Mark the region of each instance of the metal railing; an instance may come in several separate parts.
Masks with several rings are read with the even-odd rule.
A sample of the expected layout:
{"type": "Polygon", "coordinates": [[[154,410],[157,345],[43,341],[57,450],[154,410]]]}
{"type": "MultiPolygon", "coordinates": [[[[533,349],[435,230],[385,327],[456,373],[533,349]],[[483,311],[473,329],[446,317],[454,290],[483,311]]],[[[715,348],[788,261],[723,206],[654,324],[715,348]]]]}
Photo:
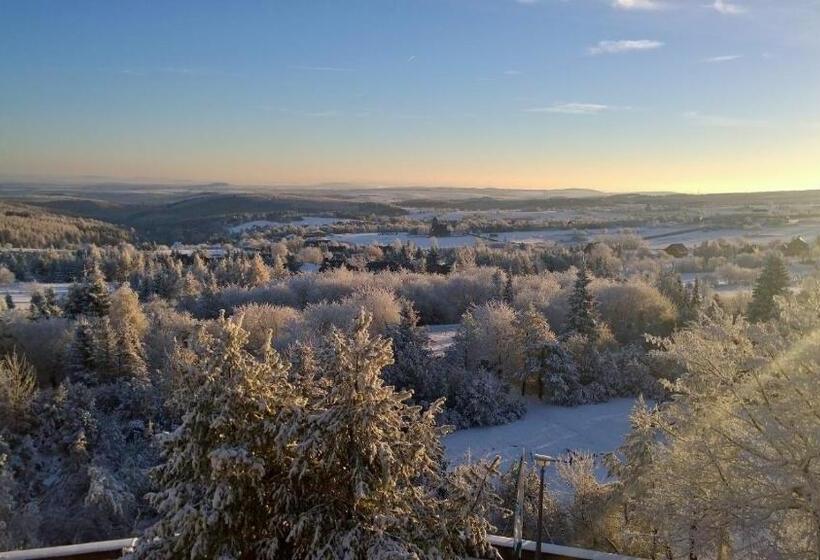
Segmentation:
{"type": "MultiPolygon", "coordinates": [[[[122,539],[72,545],[4,552],[0,552],[0,560],[114,560],[122,558],[125,554],[131,551],[137,542],[136,538],[122,539]]],[[[546,560],[639,560],[632,557],[550,544],[541,544],[542,558],[546,560]]],[[[499,552],[505,560],[512,560],[514,551],[514,542],[512,538],[496,536],[490,536],[490,542],[499,552]]],[[[530,559],[535,557],[536,543],[532,541],[524,541],[522,548],[522,559],[530,559]]]]}

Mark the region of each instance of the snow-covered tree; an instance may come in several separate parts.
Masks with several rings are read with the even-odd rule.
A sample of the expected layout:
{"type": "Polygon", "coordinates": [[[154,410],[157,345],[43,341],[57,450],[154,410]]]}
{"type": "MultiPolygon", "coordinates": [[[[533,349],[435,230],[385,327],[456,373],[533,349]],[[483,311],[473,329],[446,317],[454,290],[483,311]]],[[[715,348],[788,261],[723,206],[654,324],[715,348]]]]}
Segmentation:
{"type": "Polygon", "coordinates": [[[593,337],[597,334],[596,330],[597,324],[597,318],[594,298],[589,288],[591,280],[585,266],[581,266],[578,270],[572,293],[569,299],[570,310],[568,324],[570,330],[582,335],[589,337],[593,337]]]}
{"type": "Polygon", "coordinates": [[[767,258],[763,269],[754,286],[752,300],[749,306],[748,314],[750,321],[765,321],[771,318],[775,311],[775,298],[786,294],[790,281],[789,272],[782,258],[773,254],[767,258]]]}
{"type": "Polygon", "coordinates": [[[30,298],[30,309],[29,314],[32,320],[45,319],[52,317],[56,317],[61,315],[62,310],[57,300],[56,294],[52,288],[48,288],[43,292],[35,288],[32,292],[30,298]]]}
{"type": "Polygon", "coordinates": [[[195,393],[186,397],[188,405],[180,426],[163,439],[164,462],[154,472],[160,491],[150,497],[161,518],[150,530],[137,551],[138,558],[157,558],[280,557],[287,550],[288,520],[296,497],[289,479],[291,458],[298,433],[294,424],[302,404],[287,379],[287,366],[272,349],[257,359],[246,350],[247,335],[240,323],[221,319],[220,332],[213,346],[195,345],[199,354],[192,357],[197,376],[190,384],[195,393]]]}
{"type": "Polygon", "coordinates": [[[545,318],[536,310],[534,306],[530,305],[527,310],[519,314],[517,326],[519,330],[520,344],[523,355],[523,363],[519,376],[521,380],[521,394],[525,393],[527,383],[531,380],[535,380],[538,386],[539,399],[544,397],[544,378],[550,353],[557,340],[545,318]]]}
{"type": "Polygon", "coordinates": [[[137,558],[189,557],[346,558],[408,557],[435,558],[491,553],[486,541],[487,524],[471,499],[479,491],[443,474],[443,454],[434,417],[442,403],[433,403],[426,412],[405,403],[410,393],[397,392],[381,381],[381,370],[392,361],[390,341],[370,336],[368,315],[360,315],[350,335],[334,329],[330,339],[330,358],[323,362],[321,375],[330,381],[307,390],[305,378],[298,386],[288,382],[288,367],[271,348],[259,359],[245,350],[247,336],[240,323],[222,319],[216,345],[185,360],[199,371],[181,426],[164,439],[165,462],[155,471],[161,490],[151,498],[162,518],[146,535],[136,553],[137,558]]]}
{"type": "Polygon", "coordinates": [[[788,296],[781,308],[781,317],[771,325],[756,325],[714,309],[710,315],[702,314],[699,322],[661,342],[663,350],[680,364],[685,372],[670,388],[676,398],[662,408],[658,424],[663,436],[651,463],[651,499],[644,502],[670,546],[681,554],[725,556],[735,549],[750,557],[815,558],[820,554],[820,516],[820,473],[814,464],[820,449],[820,384],[816,383],[820,368],[817,351],[820,328],[820,291],[815,288],[799,296],[788,296]]]}
{"type": "Polygon", "coordinates": [[[24,425],[28,422],[33,402],[37,392],[36,380],[34,371],[30,364],[23,358],[13,352],[0,359],[0,433],[2,433],[3,426],[13,428],[24,425]]]}
{"type": "Polygon", "coordinates": [[[80,315],[99,316],[107,315],[110,305],[110,297],[107,283],[96,261],[92,261],[85,269],[80,282],[72,284],[66,297],[65,310],[66,315],[73,317],[80,315]]]}
{"type": "Polygon", "coordinates": [[[411,390],[413,394],[413,402],[426,405],[447,394],[446,379],[440,367],[434,361],[429,345],[429,339],[424,329],[418,325],[418,315],[410,302],[403,302],[401,323],[388,329],[387,335],[392,341],[394,362],[383,369],[382,375],[386,384],[394,386],[397,390],[411,390]]]}

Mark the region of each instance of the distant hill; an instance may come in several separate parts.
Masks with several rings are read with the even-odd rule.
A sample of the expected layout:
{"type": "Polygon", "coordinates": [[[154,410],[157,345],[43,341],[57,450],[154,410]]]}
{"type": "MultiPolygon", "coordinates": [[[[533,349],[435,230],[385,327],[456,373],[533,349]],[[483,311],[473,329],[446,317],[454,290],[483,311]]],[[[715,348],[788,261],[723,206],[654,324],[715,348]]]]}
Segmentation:
{"type": "Polygon", "coordinates": [[[84,244],[114,244],[132,239],[130,233],[120,227],[97,220],[56,214],[37,207],[14,203],[0,202],[0,245],[18,248],[52,248],[65,249],[78,247],[84,244]]]}
{"type": "Polygon", "coordinates": [[[155,187],[148,187],[144,192],[132,185],[96,185],[92,187],[60,189],[52,186],[24,191],[17,186],[0,185],[0,195],[4,191],[16,197],[15,201],[69,216],[102,220],[134,229],[140,240],[163,243],[184,242],[202,242],[219,238],[230,224],[254,220],[282,220],[308,215],[323,215],[346,218],[362,218],[370,215],[395,216],[406,214],[405,210],[389,203],[332,198],[324,193],[248,193],[224,188],[220,185],[206,185],[209,190],[197,192],[171,187],[166,193],[155,187]]]}

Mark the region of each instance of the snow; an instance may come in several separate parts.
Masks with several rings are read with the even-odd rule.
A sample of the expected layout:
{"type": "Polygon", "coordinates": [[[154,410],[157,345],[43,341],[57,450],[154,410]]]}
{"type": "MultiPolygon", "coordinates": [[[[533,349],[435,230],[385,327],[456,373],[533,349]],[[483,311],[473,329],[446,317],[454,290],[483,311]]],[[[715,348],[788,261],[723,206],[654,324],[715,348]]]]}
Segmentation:
{"type": "Polygon", "coordinates": [[[454,338],[458,330],[459,324],[444,324],[440,325],[432,325],[427,327],[427,331],[430,342],[430,349],[435,355],[440,356],[444,354],[445,350],[454,344],[454,338]]]}
{"type": "Polygon", "coordinates": [[[272,227],[292,226],[315,227],[345,222],[350,220],[335,218],[309,216],[305,216],[300,220],[296,220],[289,222],[283,222],[264,220],[255,220],[236,225],[228,228],[231,233],[241,233],[253,229],[272,227]]]}
{"type": "Polygon", "coordinates": [[[453,464],[463,463],[468,456],[473,460],[500,455],[505,463],[521,456],[522,450],[528,454],[535,453],[557,456],[569,450],[605,453],[613,451],[619,447],[630,428],[629,415],[635,403],[634,399],[615,399],[605,403],[572,407],[559,407],[545,404],[534,398],[527,400],[528,413],[520,420],[505,425],[464,429],[445,436],[443,440],[449,462],[453,464]]]}
{"type": "Polygon", "coordinates": [[[5,297],[5,294],[10,294],[17,308],[22,309],[28,309],[30,302],[32,292],[36,289],[43,291],[50,288],[53,289],[58,297],[64,297],[67,293],[72,283],[49,283],[27,282],[15,282],[10,284],[0,286],[0,297],[5,297]]]}
{"type": "Polygon", "coordinates": [[[646,238],[651,248],[659,250],[673,243],[683,243],[691,248],[707,240],[728,239],[742,239],[753,243],[766,244],[774,241],[786,242],[798,235],[810,240],[820,235],[820,219],[816,220],[806,220],[780,227],[723,228],[713,227],[694,228],[690,226],[644,226],[633,228],[607,228],[595,229],[573,228],[560,228],[460,235],[434,238],[423,235],[415,235],[404,232],[382,233],[350,233],[327,236],[338,241],[361,246],[375,244],[388,245],[398,240],[404,244],[411,243],[423,249],[431,247],[434,241],[441,248],[455,248],[474,245],[480,240],[486,243],[501,242],[525,243],[530,244],[548,242],[568,244],[592,241],[598,237],[625,232],[631,232],[646,238]]]}

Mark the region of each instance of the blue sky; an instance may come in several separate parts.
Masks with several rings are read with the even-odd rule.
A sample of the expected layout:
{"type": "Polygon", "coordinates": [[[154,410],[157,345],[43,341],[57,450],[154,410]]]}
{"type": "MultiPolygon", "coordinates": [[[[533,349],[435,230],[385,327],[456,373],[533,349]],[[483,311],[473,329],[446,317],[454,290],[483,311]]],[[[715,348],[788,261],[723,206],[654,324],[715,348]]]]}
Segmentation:
{"type": "Polygon", "coordinates": [[[260,184],[347,182],[378,184],[544,187],[595,187],[610,190],[674,189],[700,192],[820,187],[820,0],[451,0],[272,2],[49,2],[0,0],[0,174],[204,180],[260,184]]]}

